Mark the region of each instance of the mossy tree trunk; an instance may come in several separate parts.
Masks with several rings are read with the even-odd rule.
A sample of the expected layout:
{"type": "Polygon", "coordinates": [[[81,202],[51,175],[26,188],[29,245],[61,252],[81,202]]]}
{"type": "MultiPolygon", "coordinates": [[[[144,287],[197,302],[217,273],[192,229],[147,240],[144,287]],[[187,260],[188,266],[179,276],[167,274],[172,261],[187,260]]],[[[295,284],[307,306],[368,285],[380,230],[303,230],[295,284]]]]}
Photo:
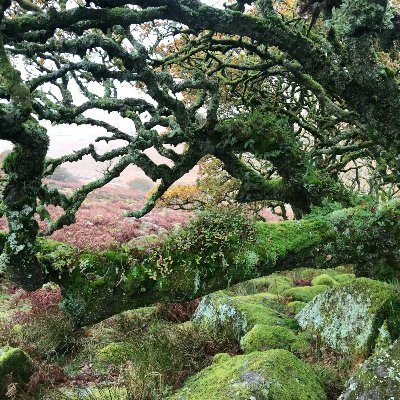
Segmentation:
{"type": "Polygon", "coordinates": [[[37,252],[36,239],[38,232],[38,223],[35,218],[37,194],[40,189],[44,163],[48,145],[47,136],[43,130],[36,122],[28,121],[22,125],[18,138],[21,143],[16,143],[13,150],[5,160],[3,167],[8,176],[8,181],[3,193],[3,202],[8,223],[9,233],[3,252],[2,259],[10,279],[27,290],[34,290],[40,287],[43,282],[42,271],[36,256],[37,252]]]}
{"type": "MultiPolygon", "coordinates": [[[[9,101],[0,105],[0,139],[6,140],[14,144],[14,149],[4,161],[3,168],[7,175],[8,180],[3,193],[3,211],[7,217],[9,232],[1,260],[11,280],[27,290],[33,290],[39,288],[43,282],[42,271],[36,256],[37,252],[36,239],[38,232],[38,224],[35,218],[37,196],[40,189],[45,159],[49,141],[45,131],[31,115],[32,109],[32,101],[30,91],[22,82],[20,74],[12,65],[4,47],[1,34],[0,35],[0,76],[1,90],[6,93],[9,101]]],[[[4,2],[0,4],[0,9],[6,7],[4,2]]]]}
{"type": "Polygon", "coordinates": [[[152,305],[158,302],[177,302],[188,301],[236,283],[282,270],[289,270],[299,267],[328,268],[354,262],[358,275],[394,279],[400,271],[400,255],[398,251],[400,240],[400,202],[396,200],[379,209],[365,205],[359,207],[335,211],[325,215],[298,221],[286,221],[279,223],[257,223],[251,227],[248,223],[241,228],[232,228],[230,220],[225,224],[227,240],[222,248],[218,243],[221,239],[220,219],[215,220],[209,219],[206,225],[193,224],[170,236],[158,247],[130,249],[125,252],[86,253],[78,255],[68,246],[56,242],[42,241],[41,260],[49,273],[48,279],[59,283],[63,293],[63,308],[77,327],[98,322],[124,310],[152,305]]]}

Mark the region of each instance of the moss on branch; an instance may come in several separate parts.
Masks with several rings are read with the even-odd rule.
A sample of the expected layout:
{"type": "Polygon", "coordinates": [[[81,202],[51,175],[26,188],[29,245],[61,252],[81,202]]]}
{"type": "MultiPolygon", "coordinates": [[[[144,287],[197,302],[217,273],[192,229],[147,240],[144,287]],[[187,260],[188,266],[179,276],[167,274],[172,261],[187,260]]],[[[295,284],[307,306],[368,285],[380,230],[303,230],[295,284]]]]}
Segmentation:
{"type": "Polygon", "coordinates": [[[399,201],[394,201],[378,209],[371,206],[364,206],[332,212],[326,215],[319,215],[307,220],[272,223],[254,223],[238,211],[209,211],[187,226],[163,238],[160,243],[147,246],[133,243],[120,250],[100,253],[80,252],[67,245],[41,238],[38,244],[40,264],[47,280],[59,283],[63,293],[63,308],[77,326],[87,325],[104,319],[124,310],[150,305],[159,302],[187,301],[229,286],[242,281],[265,275],[278,270],[285,270],[303,266],[331,267],[346,263],[357,263],[358,274],[382,277],[382,271],[386,278],[394,277],[399,270],[400,261],[398,256],[400,207],[399,201]]]}

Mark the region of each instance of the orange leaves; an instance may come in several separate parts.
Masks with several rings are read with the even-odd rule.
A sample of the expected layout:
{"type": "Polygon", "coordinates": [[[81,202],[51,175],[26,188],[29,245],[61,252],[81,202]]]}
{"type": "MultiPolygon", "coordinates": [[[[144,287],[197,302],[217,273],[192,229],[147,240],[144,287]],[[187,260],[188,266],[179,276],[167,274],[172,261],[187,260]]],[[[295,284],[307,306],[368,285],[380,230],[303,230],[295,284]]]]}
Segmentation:
{"type": "MultiPolygon", "coordinates": [[[[174,185],[168,189],[166,193],[158,200],[158,205],[161,207],[167,207],[177,209],[192,209],[201,204],[200,203],[201,193],[199,187],[196,185],[174,185]]],[[[149,192],[148,197],[156,190],[154,189],[149,192]]]]}
{"type": "MultiPolygon", "coordinates": [[[[199,163],[199,177],[196,184],[182,185],[175,185],[169,188],[165,194],[158,200],[158,206],[179,209],[192,210],[204,207],[206,205],[215,205],[223,203],[230,203],[234,202],[234,196],[238,189],[240,184],[238,180],[231,177],[223,168],[222,162],[216,158],[211,156],[205,156],[199,163]]],[[[155,188],[148,193],[148,197],[152,195],[156,189],[155,188]]]]}

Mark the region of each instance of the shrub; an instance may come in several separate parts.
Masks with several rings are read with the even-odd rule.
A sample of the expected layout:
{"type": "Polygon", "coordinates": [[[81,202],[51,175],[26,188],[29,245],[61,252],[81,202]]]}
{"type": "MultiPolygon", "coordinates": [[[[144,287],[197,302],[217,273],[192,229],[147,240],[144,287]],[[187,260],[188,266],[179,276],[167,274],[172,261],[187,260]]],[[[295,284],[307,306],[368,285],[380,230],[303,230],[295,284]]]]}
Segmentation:
{"type": "Polygon", "coordinates": [[[251,251],[251,246],[255,239],[255,222],[240,207],[233,206],[229,207],[211,207],[200,213],[184,227],[165,236],[160,245],[139,254],[131,252],[132,262],[139,266],[133,269],[136,278],[142,273],[157,281],[159,286],[166,290],[173,290],[185,292],[192,291],[198,292],[201,288],[197,286],[204,280],[213,277],[225,283],[232,281],[242,280],[248,275],[254,275],[254,269],[257,265],[259,259],[251,251]]]}

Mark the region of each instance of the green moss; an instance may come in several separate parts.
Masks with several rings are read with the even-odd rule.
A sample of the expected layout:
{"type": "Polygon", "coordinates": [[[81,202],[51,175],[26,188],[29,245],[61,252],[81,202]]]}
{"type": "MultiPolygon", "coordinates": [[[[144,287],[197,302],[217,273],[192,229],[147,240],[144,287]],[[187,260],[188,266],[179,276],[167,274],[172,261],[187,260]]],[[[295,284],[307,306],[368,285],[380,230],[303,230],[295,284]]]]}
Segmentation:
{"type": "Polygon", "coordinates": [[[20,349],[6,346],[0,349],[0,399],[5,400],[9,398],[5,396],[8,383],[13,382],[20,383],[21,385],[27,382],[33,371],[33,365],[31,360],[27,354],[20,349]],[[9,376],[11,373],[11,381],[9,381],[9,376]]]}
{"type": "Polygon", "coordinates": [[[254,351],[263,351],[273,349],[283,349],[291,351],[293,345],[297,340],[296,335],[289,329],[285,327],[279,326],[255,325],[241,340],[241,347],[244,353],[250,353],[254,351]]]}
{"type": "Polygon", "coordinates": [[[264,305],[273,300],[277,298],[277,295],[267,292],[263,292],[259,293],[256,293],[251,295],[235,296],[234,297],[236,300],[253,303],[254,304],[259,304],[264,305]]]}
{"type": "Polygon", "coordinates": [[[300,354],[304,353],[309,354],[309,352],[311,345],[311,340],[310,335],[305,332],[304,332],[299,331],[296,335],[296,340],[292,345],[291,350],[293,353],[300,354]]]}
{"type": "Polygon", "coordinates": [[[330,398],[334,398],[336,399],[341,392],[344,384],[343,378],[330,366],[324,365],[313,364],[311,367],[313,371],[317,376],[319,380],[324,388],[326,393],[330,395],[330,398]]]}
{"type": "MultiPolygon", "coordinates": [[[[337,275],[343,272],[339,272],[335,269],[326,269],[316,268],[302,267],[298,268],[288,271],[284,271],[283,274],[288,277],[292,280],[312,280],[318,276],[323,274],[334,278],[337,275]]],[[[341,270],[341,267],[338,268],[341,270]]]]}
{"type": "Polygon", "coordinates": [[[330,237],[334,237],[334,232],[325,224],[320,221],[303,220],[297,221],[283,221],[278,224],[271,224],[259,223],[256,225],[257,231],[257,236],[256,251],[260,259],[268,265],[272,267],[279,261],[285,258],[288,254],[295,254],[297,259],[301,259],[307,255],[313,248],[326,239],[330,237]]]}
{"type": "Polygon", "coordinates": [[[308,366],[286,350],[277,349],[264,352],[254,352],[249,354],[232,357],[225,355],[216,359],[212,365],[187,381],[182,389],[167,400],[224,400],[228,399],[235,400],[251,399],[268,400],[325,400],[326,396],[316,376],[308,366]]]}
{"type": "MultiPolygon", "coordinates": [[[[79,326],[85,323],[87,318],[96,321],[103,319],[105,315],[109,316],[117,313],[117,311],[113,313],[112,310],[120,310],[121,305],[128,300],[128,296],[121,296],[117,301],[112,295],[122,291],[123,287],[126,289],[129,284],[133,294],[138,288],[133,285],[133,278],[129,279],[126,274],[130,267],[130,262],[129,257],[126,253],[110,250],[103,252],[87,252],[80,254],[79,253],[72,259],[73,265],[67,270],[60,274],[60,286],[62,287],[63,299],[61,305],[62,309],[67,313],[74,325],[79,326]]],[[[137,284],[140,289],[140,280],[136,280],[137,284]]],[[[132,302],[132,309],[136,305],[132,302]]]]}
{"type": "Polygon", "coordinates": [[[320,285],[325,285],[331,287],[336,286],[338,282],[328,274],[322,274],[312,279],[312,282],[311,282],[313,286],[320,285]]]}
{"type": "Polygon", "coordinates": [[[274,274],[265,278],[265,281],[269,283],[268,290],[268,292],[276,294],[281,294],[286,290],[292,287],[293,287],[293,283],[289,278],[282,276],[274,274]]]}
{"type": "Polygon", "coordinates": [[[347,283],[352,281],[355,279],[355,275],[353,274],[339,274],[335,276],[334,277],[335,281],[336,281],[339,283],[347,283]]]}
{"type": "Polygon", "coordinates": [[[139,308],[132,310],[128,310],[121,313],[116,316],[115,317],[115,318],[119,319],[123,318],[126,322],[142,320],[156,319],[158,315],[160,309],[156,306],[151,306],[149,307],[145,307],[139,308]]]}
{"type": "Polygon", "coordinates": [[[303,286],[295,287],[287,290],[282,294],[286,297],[292,298],[293,300],[305,302],[309,302],[316,296],[326,291],[330,287],[325,285],[318,285],[314,286],[303,286]]]}
{"type": "Polygon", "coordinates": [[[248,294],[252,294],[260,292],[269,292],[275,294],[280,294],[287,289],[293,287],[293,282],[288,278],[284,276],[276,274],[271,274],[271,275],[264,277],[257,278],[243,282],[228,289],[230,292],[235,293],[241,294],[243,293],[248,294]]]}
{"type": "Polygon", "coordinates": [[[119,342],[117,343],[111,343],[99,350],[96,356],[97,361],[118,365],[122,363],[127,360],[127,350],[129,346],[127,343],[119,342]]]}

